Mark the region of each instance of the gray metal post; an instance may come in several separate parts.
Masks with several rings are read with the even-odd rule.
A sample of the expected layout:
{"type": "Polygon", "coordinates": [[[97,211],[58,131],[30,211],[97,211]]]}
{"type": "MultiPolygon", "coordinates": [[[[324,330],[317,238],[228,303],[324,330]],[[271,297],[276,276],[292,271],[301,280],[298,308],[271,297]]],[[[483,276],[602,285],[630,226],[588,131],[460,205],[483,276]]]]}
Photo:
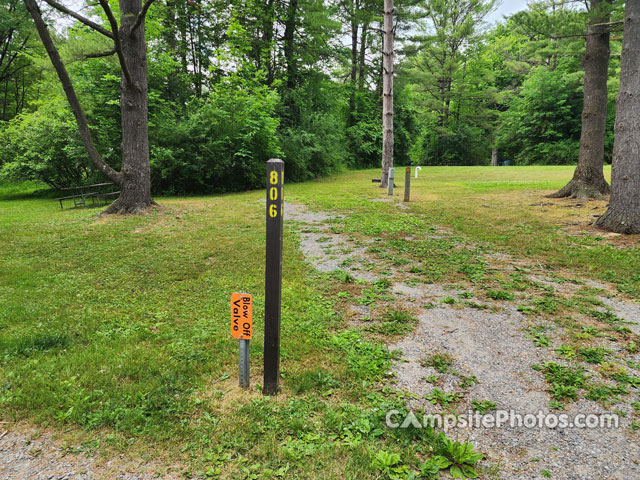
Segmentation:
{"type": "Polygon", "coordinates": [[[250,340],[239,339],[239,386],[244,389],[249,388],[250,384],[250,362],[249,358],[250,346],[250,340]]]}
{"type": "Polygon", "coordinates": [[[393,168],[389,168],[388,175],[388,195],[393,195],[394,183],[395,178],[394,177],[394,168],[392,167],[393,168]]]}

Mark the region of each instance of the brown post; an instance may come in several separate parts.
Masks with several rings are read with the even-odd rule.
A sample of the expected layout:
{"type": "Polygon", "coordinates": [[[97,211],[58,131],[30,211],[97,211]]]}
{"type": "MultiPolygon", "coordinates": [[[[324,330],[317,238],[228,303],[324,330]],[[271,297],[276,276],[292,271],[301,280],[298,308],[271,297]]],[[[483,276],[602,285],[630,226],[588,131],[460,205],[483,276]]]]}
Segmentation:
{"type": "Polygon", "coordinates": [[[409,202],[410,196],[410,185],[411,171],[411,167],[407,167],[405,173],[405,187],[404,198],[404,202],[409,202]]]}

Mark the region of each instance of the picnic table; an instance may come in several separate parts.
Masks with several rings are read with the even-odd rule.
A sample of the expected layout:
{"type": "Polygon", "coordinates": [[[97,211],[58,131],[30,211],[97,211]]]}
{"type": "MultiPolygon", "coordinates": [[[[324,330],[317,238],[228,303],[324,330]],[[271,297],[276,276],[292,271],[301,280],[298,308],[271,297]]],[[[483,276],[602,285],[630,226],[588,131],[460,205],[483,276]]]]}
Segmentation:
{"type": "Polygon", "coordinates": [[[92,206],[101,205],[101,199],[106,206],[108,198],[119,196],[120,191],[114,191],[115,184],[110,182],[103,183],[73,187],[62,188],[61,191],[78,192],[78,193],[62,197],[55,199],[60,202],[61,210],[64,210],[63,201],[66,200],[73,200],[74,204],[74,208],[82,207],[87,208],[87,202],[90,198],[92,206]]]}

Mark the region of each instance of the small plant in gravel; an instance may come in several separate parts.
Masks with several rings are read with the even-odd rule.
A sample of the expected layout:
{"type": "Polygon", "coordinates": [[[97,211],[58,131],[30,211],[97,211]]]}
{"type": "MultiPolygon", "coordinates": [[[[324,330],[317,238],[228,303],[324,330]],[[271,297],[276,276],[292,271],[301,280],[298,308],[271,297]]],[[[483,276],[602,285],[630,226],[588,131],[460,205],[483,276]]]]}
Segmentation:
{"type": "Polygon", "coordinates": [[[608,350],[601,347],[583,347],[578,350],[578,353],[581,359],[585,361],[585,362],[597,364],[601,363],[605,360],[605,356],[610,353],[608,350]]]}
{"type": "Polygon", "coordinates": [[[618,400],[620,395],[625,395],[629,393],[624,386],[617,386],[613,387],[605,384],[593,384],[588,387],[588,391],[584,398],[596,401],[604,405],[608,405],[618,400]]]}
{"type": "Polygon", "coordinates": [[[553,294],[538,299],[534,302],[536,309],[543,312],[553,314],[557,313],[559,307],[558,303],[553,296],[553,294]]]}
{"type": "Polygon", "coordinates": [[[437,387],[429,394],[425,395],[425,399],[434,405],[439,404],[444,407],[448,406],[452,403],[456,403],[462,398],[461,394],[449,392],[443,392],[437,387]]]}
{"type": "Polygon", "coordinates": [[[575,358],[577,354],[575,350],[572,346],[568,345],[562,345],[556,349],[556,353],[557,353],[565,358],[570,360],[575,358]]]}
{"type": "Polygon", "coordinates": [[[424,378],[425,382],[432,384],[437,384],[441,383],[441,377],[440,377],[436,375],[428,375],[430,376],[424,378]]]}
{"type": "Polygon", "coordinates": [[[450,354],[446,353],[437,353],[421,359],[421,365],[424,367],[431,367],[435,369],[441,373],[450,373],[454,360],[450,354]]]}
{"type": "Polygon", "coordinates": [[[591,310],[589,313],[590,316],[594,318],[605,322],[609,324],[614,324],[623,322],[623,319],[617,316],[612,312],[608,310],[604,311],[595,310],[591,310]]]}
{"type": "Polygon", "coordinates": [[[472,409],[476,411],[481,414],[485,414],[490,412],[496,409],[496,403],[488,400],[475,400],[471,402],[472,409]]]}
{"type": "Polygon", "coordinates": [[[368,331],[388,336],[392,336],[405,334],[412,330],[417,322],[417,320],[404,310],[393,310],[388,312],[382,317],[381,322],[367,328],[368,331]]]}
{"type": "Polygon", "coordinates": [[[550,409],[557,410],[565,410],[565,406],[561,401],[555,400],[551,400],[548,405],[550,409]]]}
{"type": "Polygon", "coordinates": [[[455,298],[451,296],[447,296],[440,301],[445,304],[452,305],[456,303],[456,299],[455,298]]]}
{"type": "Polygon", "coordinates": [[[460,379],[459,387],[466,390],[475,384],[479,382],[475,375],[468,376],[462,375],[458,378],[460,379]]]}
{"type": "Polygon", "coordinates": [[[444,435],[441,436],[442,445],[440,453],[450,462],[449,472],[452,478],[457,479],[478,478],[479,474],[476,470],[476,464],[485,456],[481,453],[475,451],[473,445],[469,442],[462,443],[457,441],[453,441],[444,435]]]}
{"type": "Polygon", "coordinates": [[[544,333],[548,328],[543,325],[537,325],[539,326],[530,327],[528,337],[532,339],[535,345],[539,347],[549,347],[553,345],[548,335],[544,333]]]}
{"type": "Polygon", "coordinates": [[[535,307],[528,305],[519,305],[516,310],[526,315],[531,315],[537,313],[537,309],[535,307]]]}
{"type": "Polygon", "coordinates": [[[514,295],[512,293],[505,290],[491,290],[491,289],[486,291],[486,295],[490,298],[494,300],[510,301],[514,299],[514,295]]]}
{"type": "Polygon", "coordinates": [[[556,400],[575,400],[577,397],[577,391],[585,385],[587,378],[583,368],[579,367],[574,368],[557,364],[553,362],[546,362],[542,367],[538,366],[535,368],[543,371],[546,379],[551,386],[550,390],[552,397],[556,400]]]}
{"type": "Polygon", "coordinates": [[[636,401],[635,401],[631,403],[631,405],[634,410],[636,414],[640,414],[640,402],[636,401]]]}

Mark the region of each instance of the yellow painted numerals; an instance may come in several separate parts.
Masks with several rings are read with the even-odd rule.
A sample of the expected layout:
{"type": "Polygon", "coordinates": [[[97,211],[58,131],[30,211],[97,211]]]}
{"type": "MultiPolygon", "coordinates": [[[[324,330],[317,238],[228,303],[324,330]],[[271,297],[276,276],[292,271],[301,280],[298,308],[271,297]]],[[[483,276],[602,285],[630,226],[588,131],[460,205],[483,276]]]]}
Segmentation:
{"type": "MultiPolygon", "coordinates": [[[[275,185],[269,188],[269,200],[274,202],[278,200],[280,195],[280,189],[278,188],[279,178],[279,173],[276,171],[271,171],[269,177],[269,185],[275,185]]],[[[278,217],[278,210],[276,204],[270,204],[268,208],[269,217],[274,218],[278,217]]]]}

